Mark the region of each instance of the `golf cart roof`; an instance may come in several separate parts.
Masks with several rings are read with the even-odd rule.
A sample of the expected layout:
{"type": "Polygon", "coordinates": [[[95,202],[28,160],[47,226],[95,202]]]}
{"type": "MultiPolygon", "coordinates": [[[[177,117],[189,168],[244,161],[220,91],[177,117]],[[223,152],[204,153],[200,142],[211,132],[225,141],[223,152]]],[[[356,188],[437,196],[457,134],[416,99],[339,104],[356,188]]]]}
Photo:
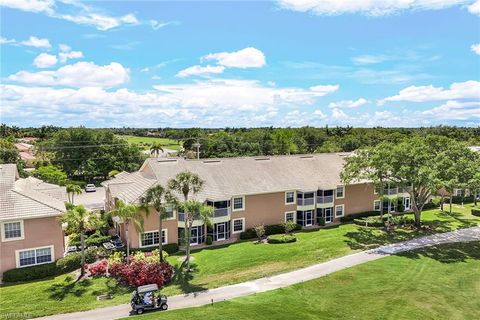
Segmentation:
{"type": "Polygon", "coordinates": [[[159,289],[157,284],[148,284],[150,285],[139,286],[137,289],[137,291],[139,294],[149,292],[157,291],[159,289]]]}

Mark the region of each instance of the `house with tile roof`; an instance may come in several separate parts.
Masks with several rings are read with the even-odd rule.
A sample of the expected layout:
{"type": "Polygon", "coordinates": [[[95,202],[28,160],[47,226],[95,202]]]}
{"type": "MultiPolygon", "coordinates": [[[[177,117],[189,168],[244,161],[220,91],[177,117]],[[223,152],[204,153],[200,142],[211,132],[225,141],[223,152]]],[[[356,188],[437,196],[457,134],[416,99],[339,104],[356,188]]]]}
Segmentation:
{"type": "MultiPolygon", "coordinates": [[[[341,217],[352,214],[380,210],[381,202],[372,183],[360,181],[344,186],[340,176],[347,153],[326,153],[322,154],[302,155],[191,160],[180,158],[148,158],[138,172],[122,175],[104,183],[106,190],[106,210],[114,208],[117,199],[130,203],[139,204],[140,198],[149,188],[158,184],[164,186],[180,172],[188,171],[198,174],[204,182],[204,188],[194,198],[214,207],[212,226],[207,227],[200,221],[194,221],[191,237],[192,245],[204,243],[207,236],[218,242],[238,239],[241,232],[258,224],[271,225],[291,220],[305,228],[315,227],[314,225],[339,223],[341,217]]],[[[144,233],[139,233],[134,230],[129,232],[131,247],[141,247],[156,246],[160,240],[165,244],[176,242],[184,231],[185,218],[183,213],[172,210],[169,218],[163,224],[162,235],[158,231],[158,221],[156,213],[145,216],[144,233]]],[[[410,196],[397,188],[391,187],[384,191],[386,195],[400,199],[401,204],[406,210],[410,210],[410,196]]],[[[389,211],[396,211],[398,204],[387,200],[383,208],[389,211]]],[[[122,224],[116,226],[120,236],[126,240],[122,224]]]]}
{"type": "Polygon", "coordinates": [[[0,164],[0,276],[7,270],[37,265],[52,262],[62,257],[64,252],[64,234],[58,219],[66,210],[64,203],[66,196],[66,188],[44,182],[38,179],[31,177],[24,179],[19,178],[16,164],[0,164]]]}

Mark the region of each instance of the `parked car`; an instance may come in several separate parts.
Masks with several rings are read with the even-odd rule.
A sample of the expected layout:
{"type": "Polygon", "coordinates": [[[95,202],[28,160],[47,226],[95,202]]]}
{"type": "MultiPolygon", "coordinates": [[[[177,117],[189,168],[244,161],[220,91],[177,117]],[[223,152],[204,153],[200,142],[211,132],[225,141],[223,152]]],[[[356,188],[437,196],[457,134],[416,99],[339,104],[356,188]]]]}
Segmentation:
{"type": "Polygon", "coordinates": [[[113,236],[110,242],[117,248],[117,249],[125,247],[125,244],[123,242],[118,236],[114,236],[114,238],[113,236]]]}
{"type": "Polygon", "coordinates": [[[105,249],[110,250],[111,250],[115,249],[115,245],[110,241],[106,242],[105,241],[102,245],[105,249]]]}
{"type": "Polygon", "coordinates": [[[85,191],[88,192],[96,192],[96,188],[94,184],[87,184],[85,187],[85,191]]]}
{"type": "Polygon", "coordinates": [[[132,292],[132,297],[130,302],[132,309],[131,313],[141,314],[145,311],[168,310],[167,300],[167,296],[158,294],[156,297],[155,294],[159,289],[157,284],[150,284],[148,285],[140,286],[132,292]]]}
{"type": "Polygon", "coordinates": [[[79,248],[76,246],[70,246],[66,247],[64,255],[65,256],[72,253],[79,251],[79,248]]]}

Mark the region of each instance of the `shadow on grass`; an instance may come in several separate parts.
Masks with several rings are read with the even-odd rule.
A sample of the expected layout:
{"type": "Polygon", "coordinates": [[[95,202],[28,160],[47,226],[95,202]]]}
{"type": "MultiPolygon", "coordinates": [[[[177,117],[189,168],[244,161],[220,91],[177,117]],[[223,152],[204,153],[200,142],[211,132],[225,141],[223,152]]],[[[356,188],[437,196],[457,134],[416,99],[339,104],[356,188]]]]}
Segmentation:
{"type": "Polygon", "coordinates": [[[378,228],[364,227],[359,227],[357,230],[348,232],[345,235],[347,238],[346,242],[349,247],[354,250],[365,250],[374,248],[391,243],[404,241],[409,240],[416,237],[423,236],[430,233],[420,230],[408,230],[398,229],[389,233],[386,232],[378,228]]]}
{"type": "Polygon", "coordinates": [[[469,259],[473,259],[480,260],[480,241],[473,241],[469,242],[463,242],[459,243],[445,244],[417,249],[413,251],[402,252],[397,254],[399,256],[406,257],[412,259],[418,259],[422,257],[427,257],[438,261],[444,263],[449,263],[464,262],[469,259]]]}
{"type": "Polygon", "coordinates": [[[66,296],[71,295],[78,297],[84,295],[88,288],[92,284],[91,280],[87,279],[80,281],[76,281],[71,277],[69,276],[64,279],[64,281],[52,284],[46,291],[50,292],[49,298],[51,299],[60,301],[64,299],[66,296]]]}
{"type": "Polygon", "coordinates": [[[191,281],[193,280],[194,276],[198,271],[198,266],[193,262],[191,262],[190,268],[193,269],[193,272],[187,272],[185,266],[186,262],[185,261],[181,264],[175,266],[174,275],[171,284],[174,285],[178,285],[181,291],[185,294],[192,293],[197,293],[209,289],[202,284],[192,284],[191,281]]]}

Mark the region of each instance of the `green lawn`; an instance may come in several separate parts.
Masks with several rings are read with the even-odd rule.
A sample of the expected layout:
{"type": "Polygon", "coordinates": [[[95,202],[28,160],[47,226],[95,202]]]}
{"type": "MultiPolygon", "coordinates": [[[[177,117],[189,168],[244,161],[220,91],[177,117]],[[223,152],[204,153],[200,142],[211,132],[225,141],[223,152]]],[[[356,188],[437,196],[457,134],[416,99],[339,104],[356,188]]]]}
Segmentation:
{"type": "Polygon", "coordinates": [[[409,319],[437,320],[442,319],[454,320],[469,319],[480,319],[480,242],[443,245],[419,250],[401,255],[388,257],[334,273],[325,277],[281,289],[202,307],[146,314],[135,318],[142,319],[207,319],[211,320],[230,319],[242,320],[253,319],[273,320],[280,319],[388,319],[396,320],[409,319]]]}
{"type": "Polygon", "coordinates": [[[118,135],[118,137],[125,139],[128,143],[133,144],[137,144],[144,150],[146,150],[150,148],[151,144],[155,142],[159,142],[162,146],[166,148],[175,150],[179,150],[181,146],[181,143],[179,143],[175,140],[166,138],[146,137],[135,136],[129,135],[118,135]]]}
{"type": "MultiPolygon", "coordinates": [[[[422,231],[410,230],[398,230],[390,234],[378,229],[361,227],[351,224],[346,224],[331,228],[308,232],[299,232],[297,242],[286,244],[259,244],[249,241],[240,242],[220,247],[202,249],[193,252],[195,272],[186,276],[181,271],[180,255],[171,255],[168,259],[178,271],[172,283],[162,290],[164,294],[173,295],[227,285],[301,268],[348,254],[353,252],[436,232],[442,232],[480,224],[480,218],[472,216],[467,205],[463,207],[454,207],[454,213],[449,215],[438,210],[428,210],[421,215],[424,224],[431,225],[431,229],[422,231]]],[[[94,279],[74,284],[64,282],[65,276],[61,276],[54,279],[0,287],[0,310],[8,309],[19,300],[31,301],[22,308],[34,316],[90,309],[109,304],[127,303],[129,296],[126,290],[117,287],[108,288],[105,279],[94,279]],[[96,295],[106,291],[114,293],[116,299],[99,302],[95,300],[96,295]],[[52,295],[52,291],[61,291],[61,295],[52,295]]]]}

